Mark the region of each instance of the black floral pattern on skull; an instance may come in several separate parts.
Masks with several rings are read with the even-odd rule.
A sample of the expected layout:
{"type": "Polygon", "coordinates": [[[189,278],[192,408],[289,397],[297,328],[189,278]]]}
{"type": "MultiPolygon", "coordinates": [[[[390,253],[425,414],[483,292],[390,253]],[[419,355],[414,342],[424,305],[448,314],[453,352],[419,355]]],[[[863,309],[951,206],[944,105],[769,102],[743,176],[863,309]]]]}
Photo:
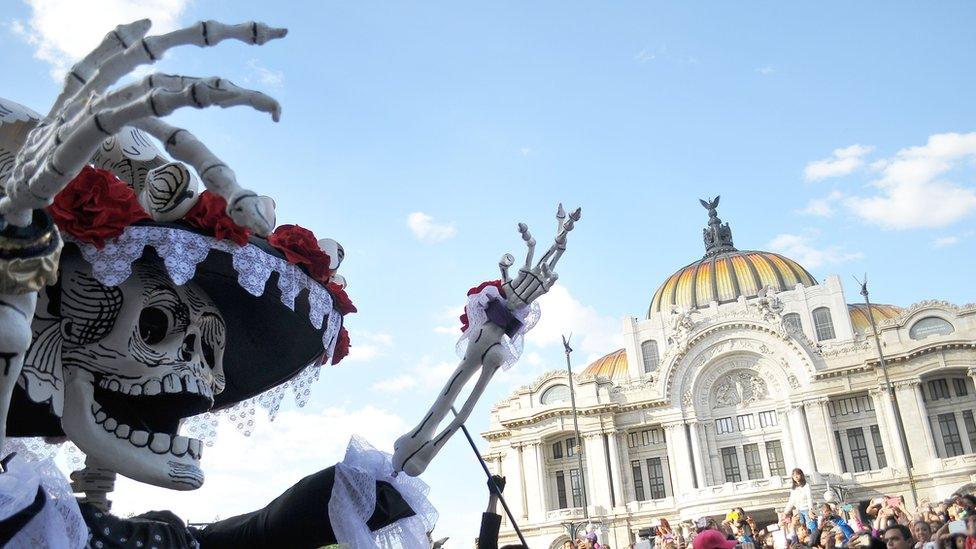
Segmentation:
{"type": "Polygon", "coordinates": [[[39,306],[33,327],[35,339],[25,361],[23,381],[32,400],[39,402],[49,401],[66,435],[91,457],[126,476],[144,482],[176,489],[193,489],[202,485],[203,477],[198,464],[202,448],[201,441],[177,435],[181,419],[211,409],[215,395],[224,389],[223,357],[227,343],[225,321],[209,296],[192,282],[182,286],[173,284],[160,261],[151,255],[133,264],[133,275],[118,287],[107,287],[92,277],[89,266],[76,255],[63,258],[60,286],[52,290],[39,306]]]}

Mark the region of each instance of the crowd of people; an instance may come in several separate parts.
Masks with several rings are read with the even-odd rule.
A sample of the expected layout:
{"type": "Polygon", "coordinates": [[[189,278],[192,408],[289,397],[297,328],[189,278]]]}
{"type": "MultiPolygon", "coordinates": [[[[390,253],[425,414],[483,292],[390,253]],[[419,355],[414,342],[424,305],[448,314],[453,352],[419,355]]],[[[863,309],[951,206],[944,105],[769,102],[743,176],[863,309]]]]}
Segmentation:
{"type": "MultiPolygon", "coordinates": [[[[639,543],[629,545],[626,549],[649,547],[656,549],[838,549],[845,548],[882,549],[976,549],[976,497],[970,494],[955,494],[946,500],[937,502],[924,501],[911,509],[902,497],[876,497],[865,507],[856,503],[836,502],[817,504],[803,470],[795,469],[792,473],[792,488],[785,506],[775,522],[760,524],[741,507],[732,508],[722,520],[707,517],[675,528],[665,517],[652,529],[649,538],[639,543]]],[[[490,502],[482,524],[479,548],[496,549],[498,531],[501,519],[496,510],[499,495],[504,486],[504,478],[495,477],[489,482],[490,502]]],[[[593,532],[586,532],[574,540],[565,542],[562,549],[611,549],[593,532]]],[[[525,549],[520,545],[510,545],[500,549],[525,549]]]]}
{"type": "Polygon", "coordinates": [[[655,549],[749,549],[757,548],[796,549],[808,548],[829,549],[841,548],[890,549],[976,549],[976,497],[968,494],[954,494],[947,500],[936,502],[923,501],[913,509],[906,505],[903,497],[876,497],[865,508],[855,503],[830,503],[816,504],[803,470],[795,469],[792,474],[793,485],[787,504],[775,523],[761,525],[741,507],[731,509],[722,521],[706,518],[695,521],[694,526],[684,536],[681,529],[673,529],[666,519],[655,529],[652,543],[655,549]]]}

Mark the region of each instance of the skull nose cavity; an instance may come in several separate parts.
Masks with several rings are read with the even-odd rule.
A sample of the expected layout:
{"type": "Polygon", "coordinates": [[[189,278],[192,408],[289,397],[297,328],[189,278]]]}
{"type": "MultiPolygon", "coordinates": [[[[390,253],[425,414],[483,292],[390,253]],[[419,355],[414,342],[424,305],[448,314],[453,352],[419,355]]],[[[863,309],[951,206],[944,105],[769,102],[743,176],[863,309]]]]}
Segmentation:
{"type": "Polygon", "coordinates": [[[194,358],[194,356],[198,355],[197,340],[197,335],[193,333],[188,333],[184,339],[180,349],[180,360],[189,361],[194,358]]]}

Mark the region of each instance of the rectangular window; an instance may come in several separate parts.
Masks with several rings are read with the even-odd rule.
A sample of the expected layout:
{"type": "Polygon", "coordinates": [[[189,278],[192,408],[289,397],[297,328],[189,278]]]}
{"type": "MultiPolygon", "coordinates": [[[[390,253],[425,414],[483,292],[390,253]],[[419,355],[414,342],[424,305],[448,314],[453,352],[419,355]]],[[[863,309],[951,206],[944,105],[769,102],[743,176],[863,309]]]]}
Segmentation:
{"type": "Polygon", "coordinates": [[[950,398],[948,383],[946,379],[936,379],[928,382],[931,400],[935,401],[937,400],[950,398]]]}
{"type": "Polygon", "coordinates": [[[942,435],[943,441],[945,447],[946,457],[953,457],[963,454],[964,452],[957,424],[953,413],[939,414],[938,421],[942,435]]]}
{"type": "Polygon", "coordinates": [[[752,414],[746,414],[742,415],[737,415],[737,422],[739,431],[744,431],[754,429],[754,419],[752,414]]]}
{"type": "Polygon", "coordinates": [[[849,472],[845,457],[843,449],[840,431],[834,431],[836,446],[843,473],[849,472]]]}
{"type": "Polygon", "coordinates": [[[662,429],[653,429],[650,431],[651,435],[651,442],[654,444],[662,444],[664,441],[664,433],[662,429]]]}
{"type": "Polygon", "coordinates": [[[642,445],[648,445],[651,443],[650,438],[650,431],[648,430],[643,430],[641,433],[642,441],[642,445]]]}
{"type": "Polygon", "coordinates": [[[639,459],[631,462],[632,468],[632,472],[634,481],[635,495],[637,501],[643,501],[645,497],[642,475],[641,468],[639,459]]]}
{"type": "Polygon", "coordinates": [[[855,414],[860,411],[857,397],[850,397],[846,398],[838,399],[836,401],[832,402],[836,409],[835,416],[838,415],[845,416],[851,414],[855,414]]]}
{"type": "Polygon", "coordinates": [[[956,396],[960,397],[967,396],[968,392],[966,381],[964,378],[954,378],[953,381],[956,396]]]}
{"type": "Polygon", "coordinates": [[[651,499],[661,499],[666,497],[665,486],[665,482],[661,458],[651,458],[647,460],[648,476],[648,485],[651,499]]]}
{"type": "Polygon", "coordinates": [[[763,472],[758,444],[757,443],[743,445],[743,451],[747,472],[748,479],[753,480],[763,478],[763,472]]]}
{"type": "Polygon", "coordinates": [[[552,446],[552,454],[554,459],[562,459],[563,455],[562,441],[556,441],[552,446]]]}
{"type": "Polygon", "coordinates": [[[829,309],[826,307],[822,307],[812,311],[816,336],[818,341],[830,340],[835,338],[835,334],[829,309]]]}
{"type": "Polygon", "coordinates": [[[875,411],[873,400],[870,396],[861,396],[860,399],[862,403],[862,408],[866,411],[875,411]]]}
{"type": "Polygon", "coordinates": [[[576,451],[576,441],[575,437],[571,437],[566,440],[566,456],[571,457],[575,455],[576,451]]]}
{"type": "Polygon", "coordinates": [[[580,474],[580,469],[571,469],[570,472],[571,487],[573,503],[573,507],[582,507],[582,494],[580,474]]]}
{"type": "Polygon", "coordinates": [[[847,429],[847,436],[853,468],[855,472],[860,472],[870,470],[870,462],[868,450],[862,427],[853,428],[847,429]]]}
{"type": "Polygon", "coordinates": [[[741,476],[738,459],[735,447],[726,447],[721,449],[721,454],[725,478],[725,482],[737,482],[741,481],[741,476]]]}
{"type": "Polygon", "coordinates": [[[783,458],[781,443],[779,440],[765,442],[765,447],[771,475],[778,476],[786,476],[785,462],[783,458]]]}
{"type": "Polygon", "coordinates": [[[765,411],[763,412],[759,412],[759,417],[760,427],[764,428],[767,427],[776,426],[778,421],[777,417],[777,413],[774,411],[765,411]]]}
{"type": "Polygon", "coordinates": [[[637,447],[638,443],[638,432],[631,432],[628,436],[628,447],[633,448],[637,447]]]}
{"type": "Polygon", "coordinates": [[[716,420],[716,430],[717,434],[723,434],[730,433],[734,432],[734,427],[733,422],[731,416],[726,418],[721,418],[716,420]]]}
{"type": "Polygon", "coordinates": [[[885,452],[882,439],[880,433],[879,426],[876,424],[870,426],[870,430],[879,469],[887,467],[886,455],[885,452]]]}
{"type": "Polygon", "coordinates": [[[558,509],[563,509],[568,508],[568,504],[567,497],[564,474],[561,470],[555,473],[558,505],[558,509]]]}
{"type": "Polygon", "coordinates": [[[970,409],[963,412],[964,422],[969,440],[971,449],[976,453],[976,423],[974,419],[973,413],[970,409]]]}

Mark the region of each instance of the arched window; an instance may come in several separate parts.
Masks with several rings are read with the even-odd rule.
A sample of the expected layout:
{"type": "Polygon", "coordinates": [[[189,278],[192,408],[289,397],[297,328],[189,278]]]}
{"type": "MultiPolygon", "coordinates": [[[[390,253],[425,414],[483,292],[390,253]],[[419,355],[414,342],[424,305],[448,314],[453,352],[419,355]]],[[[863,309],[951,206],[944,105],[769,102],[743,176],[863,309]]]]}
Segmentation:
{"type": "Polygon", "coordinates": [[[954,329],[950,323],[943,319],[938,317],[930,316],[921,319],[913,324],[909,332],[911,339],[920,340],[932,335],[947,335],[953,333],[954,329]]]}
{"type": "Polygon", "coordinates": [[[649,340],[642,343],[641,348],[643,360],[643,369],[644,373],[649,373],[657,370],[659,363],[659,355],[657,342],[653,340],[649,340]]]}
{"type": "Polygon", "coordinates": [[[820,307],[812,311],[816,336],[818,341],[829,340],[835,338],[835,333],[829,309],[826,307],[820,307]]]}
{"type": "Polygon", "coordinates": [[[802,325],[800,315],[797,313],[788,313],[783,316],[783,322],[791,333],[802,333],[802,325]]]}
{"type": "Polygon", "coordinates": [[[564,402],[570,400],[570,391],[568,386],[560,384],[552,386],[543,393],[541,399],[543,405],[564,402]]]}

